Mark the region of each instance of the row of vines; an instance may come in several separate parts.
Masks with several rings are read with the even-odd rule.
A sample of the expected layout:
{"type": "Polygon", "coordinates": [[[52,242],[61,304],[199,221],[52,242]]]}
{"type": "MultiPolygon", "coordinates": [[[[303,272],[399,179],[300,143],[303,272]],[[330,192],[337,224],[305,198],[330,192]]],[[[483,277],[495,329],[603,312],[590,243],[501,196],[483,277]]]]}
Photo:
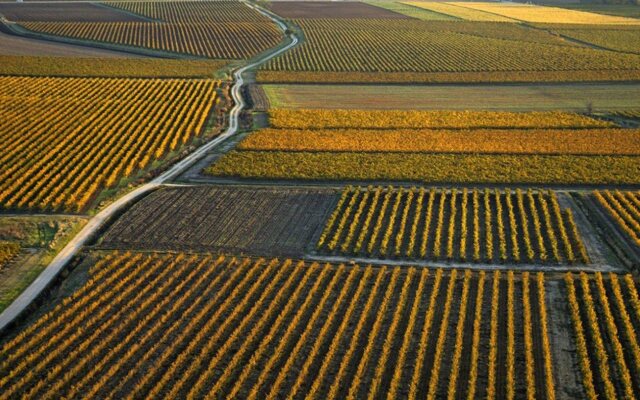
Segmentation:
{"type": "Polygon", "coordinates": [[[640,326],[640,302],[635,282],[630,275],[622,277],[611,273],[608,277],[598,273],[591,275],[581,272],[578,276],[568,273],[565,277],[565,281],[571,318],[585,394],[587,399],[634,399],[640,397],[640,343],[638,339],[638,330],[640,326]]]}
{"type": "Polygon", "coordinates": [[[20,24],[31,31],[78,39],[105,42],[119,45],[132,46],[217,59],[239,59],[250,58],[278,44],[282,37],[281,33],[270,20],[241,2],[231,1],[216,1],[212,2],[170,2],[157,4],[149,3],[115,3],[110,6],[143,15],[151,19],[146,22],[60,22],[25,21],[20,24]]]}
{"type": "Polygon", "coordinates": [[[322,399],[363,398],[465,398],[555,398],[554,364],[548,335],[545,274],[482,272],[350,266],[299,262],[291,260],[242,259],[223,256],[173,255],[110,252],[96,258],[89,281],[52,310],[3,344],[0,368],[0,393],[1,397],[48,398],[299,398],[322,399]]]}
{"type": "Polygon", "coordinates": [[[420,72],[424,73],[453,72],[529,71],[533,72],[560,71],[635,70],[640,69],[640,56],[613,52],[591,48],[501,39],[456,32],[452,30],[433,31],[427,28],[430,22],[414,20],[380,20],[362,19],[352,20],[347,25],[338,19],[303,19],[293,21],[304,31],[305,43],[267,63],[262,69],[270,71],[401,73],[420,72]]]}
{"type": "Polygon", "coordinates": [[[87,208],[103,189],[115,186],[122,178],[131,176],[187,143],[195,136],[202,134],[207,118],[220,101],[217,91],[221,82],[210,80],[103,79],[0,77],[0,111],[4,117],[0,125],[0,140],[4,144],[0,153],[0,163],[4,167],[0,173],[0,206],[4,209],[23,209],[80,212],[87,208]]]}
{"type": "Polygon", "coordinates": [[[617,190],[613,191],[606,190],[602,191],[595,191],[594,196],[599,203],[609,214],[615,221],[620,228],[625,232],[635,245],[640,246],[640,192],[626,192],[617,190]]]}
{"type": "Polygon", "coordinates": [[[343,192],[318,241],[317,248],[319,252],[326,253],[386,258],[397,258],[484,262],[547,263],[589,263],[589,258],[570,209],[562,209],[554,192],[512,190],[441,190],[420,188],[346,187],[343,192]]]}

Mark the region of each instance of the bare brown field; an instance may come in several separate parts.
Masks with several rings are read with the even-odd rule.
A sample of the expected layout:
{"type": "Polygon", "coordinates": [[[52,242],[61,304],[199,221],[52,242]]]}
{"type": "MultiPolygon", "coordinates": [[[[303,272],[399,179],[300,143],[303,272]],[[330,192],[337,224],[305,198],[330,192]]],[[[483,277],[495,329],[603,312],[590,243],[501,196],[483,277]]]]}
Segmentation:
{"type": "Polygon", "coordinates": [[[441,110],[511,110],[515,111],[538,110],[558,110],[585,111],[589,105],[595,110],[632,109],[640,109],[640,85],[625,83],[560,83],[556,84],[513,84],[497,85],[493,84],[427,85],[356,85],[270,84],[262,86],[273,108],[380,109],[441,110]]]}
{"type": "Polygon", "coordinates": [[[255,254],[281,255],[302,255],[308,246],[313,246],[313,238],[319,233],[325,218],[337,196],[336,191],[317,189],[283,189],[220,187],[184,187],[159,190],[132,207],[108,230],[99,245],[106,248],[169,250],[227,251],[255,254]]]}
{"type": "Polygon", "coordinates": [[[0,3],[0,14],[10,21],[25,22],[29,21],[52,22],[145,22],[144,18],[139,17],[110,8],[88,3],[59,3],[17,4],[19,3],[4,4],[0,3]]]}
{"type": "Polygon", "coordinates": [[[362,18],[385,19],[406,19],[410,18],[405,15],[363,3],[355,2],[342,2],[320,1],[309,2],[307,1],[288,1],[284,2],[274,2],[270,5],[270,9],[277,14],[285,18],[309,18],[313,19],[322,18],[335,18],[339,19],[362,18]]]}

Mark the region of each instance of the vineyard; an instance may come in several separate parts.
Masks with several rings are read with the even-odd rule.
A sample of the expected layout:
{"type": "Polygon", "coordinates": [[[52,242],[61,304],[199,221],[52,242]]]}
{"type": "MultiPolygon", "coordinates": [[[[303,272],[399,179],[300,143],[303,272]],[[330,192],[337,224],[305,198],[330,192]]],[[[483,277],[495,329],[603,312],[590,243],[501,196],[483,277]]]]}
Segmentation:
{"type": "Polygon", "coordinates": [[[553,31],[563,35],[599,46],[618,51],[633,53],[640,53],[640,28],[630,29],[593,29],[593,27],[582,27],[582,29],[558,29],[554,27],[553,31]]]}
{"type": "Polygon", "coordinates": [[[232,1],[215,1],[209,2],[126,3],[114,3],[113,6],[154,18],[152,22],[59,22],[25,21],[20,24],[31,31],[79,39],[111,43],[119,45],[133,46],[210,58],[231,59],[239,59],[250,58],[278,44],[281,39],[281,33],[267,18],[240,2],[232,1]]]}
{"type": "Polygon", "coordinates": [[[555,129],[574,128],[578,129],[615,127],[613,123],[575,113],[555,112],[511,112],[477,111],[387,111],[350,109],[346,110],[314,109],[299,109],[295,110],[281,109],[271,109],[269,113],[270,126],[277,129],[484,129],[488,128],[501,129],[555,129]]]}
{"type": "Polygon", "coordinates": [[[290,260],[246,259],[224,256],[171,255],[111,252],[91,263],[91,279],[70,297],[3,344],[0,377],[1,397],[54,398],[90,397],[95,398],[312,398],[325,399],[405,396],[409,398],[555,398],[558,381],[554,376],[554,349],[548,334],[547,286],[544,273],[482,272],[352,266],[311,263],[290,260]]]}
{"type": "Polygon", "coordinates": [[[609,214],[616,222],[619,227],[625,232],[635,245],[640,246],[640,192],[626,192],[605,190],[603,191],[595,191],[594,196],[599,203],[609,214]]]}
{"type": "Polygon", "coordinates": [[[0,74],[5,75],[36,76],[67,77],[99,77],[122,78],[206,78],[213,77],[215,72],[226,65],[227,61],[211,60],[183,60],[152,58],[116,58],[112,59],[102,58],[51,57],[29,56],[10,56],[0,55],[0,74]]]}
{"type": "Polygon", "coordinates": [[[321,73],[328,73],[326,81],[333,81],[335,73],[346,73],[345,82],[352,75],[353,81],[364,80],[363,73],[374,75],[376,80],[383,79],[386,74],[406,74],[407,80],[417,73],[455,74],[462,73],[494,73],[498,78],[502,72],[507,81],[512,74],[526,72],[529,80],[546,80],[550,78],[548,72],[565,78],[577,72],[583,78],[591,73],[598,75],[603,71],[611,71],[612,80],[616,74],[630,76],[635,75],[640,67],[640,59],[638,55],[625,54],[566,44],[551,44],[559,39],[543,33],[531,34],[546,37],[540,41],[517,40],[517,36],[527,36],[526,29],[513,39],[474,33],[472,26],[465,32],[461,32],[457,22],[438,22],[439,31],[432,29],[430,21],[352,19],[348,25],[337,19],[300,19],[293,21],[304,31],[305,41],[302,45],[266,63],[258,78],[263,81],[275,81],[286,79],[281,72],[305,72],[299,79],[323,79],[321,73]],[[540,74],[540,79],[535,79],[536,74],[540,74]]]}
{"type": "Polygon", "coordinates": [[[526,4],[508,4],[484,2],[463,2],[458,4],[459,6],[514,20],[535,23],[581,24],[600,25],[640,25],[640,21],[634,18],[605,15],[582,11],[565,9],[556,7],[549,7],[526,4]]]}
{"type": "Polygon", "coordinates": [[[25,22],[29,21],[54,22],[69,22],[73,21],[92,22],[127,22],[144,21],[144,19],[134,15],[123,13],[113,9],[90,3],[66,3],[44,2],[39,4],[33,3],[0,3],[0,12],[7,20],[25,22]]]}
{"type": "Polygon", "coordinates": [[[421,8],[399,2],[391,1],[368,1],[366,3],[414,18],[426,21],[442,21],[457,20],[455,17],[431,11],[421,8]]]}
{"type": "Polygon", "coordinates": [[[234,151],[227,153],[205,171],[208,175],[257,179],[345,180],[352,181],[407,181],[442,184],[459,183],[552,184],[638,184],[640,180],[640,158],[632,156],[539,155],[443,154],[414,153],[300,152],[262,151],[234,151]]]}
{"type": "MultiPolygon", "coordinates": [[[[371,114],[360,112],[368,110],[408,111],[435,110],[463,111],[486,110],[518,111],[520,114],[508,114],[510,119],[529,116],[542,111],[562,111],[585,112],[590,101],[595,112],[618,110],[626,113],[640,110],[640,97],[636,95],[640,88],[638,84],[621,84],[613,82],[594,84],[584,82],[571,84],[561,83],[546,83],[541,91],[539,85],[522,84],[502,85],[480,84],[423,85],[359,84],[340,85],[334,84],[265,84],[261,85],[269,100],[272,120],[275,112],[280,113],[280,108],[291,110],[323,109],[295,116],[299,118],[310,116],[324,119],[332,114],[329,109],[341,114],[340,121],[344,121],[348,114],[355,113],[369,124],[371,114]]],[[[546,127],[541,117],[530,126],[540,129],[556,129],[553,125],[546,127]]],[[[596,120],[584,118],[594,125],[566,124],[566,127],[606,127],[595,125],[596,120]]],[[[395,129],[406,128],[408,124],[399,118],[394,119],[395,129]]],[[[454,124],[466,114],[459,112],[450,114],[454,124]]],[[[402,116],[420,124],[412,112],[402,116]]],[[[473,112],[474,119],[484,120],[486,114],[473,112]]],[[[433,114],[425,114],[420,118],[431,119],[433,114]]],[[[497,121],[493,121],[491,127],[498,127],[497,121]]],[[[300,129],[297,125],[290,122],[293,128],[300,129]]],[[[473,118],[468,122],[473,125],[473,118]]]]}
{"type": "Polygon", "coordinates": [[[640,347],[637,334],[640,323],[640,302],[635,282],[630,275],[622,277],[612,274],[606,279],[599,273],[591,276],[581,272],[578,277],[570,273],[565,276],[568,300],[578,353],[584,389],[588,399],[632,399],[640,396],[640,347]]]}
{"type": "Polygon", "coordinates": [[[477,22],[516,22],[513,20],[493,13],[489,13],[479,10],[466,7],[460,3],[435,2],[413,1],[403,3],[412,6],[463,20],[477,22]]]}
{"type": "Polygon", "coordinates": [[[352,181],[406,181],[443,184],[456,183],[513,183],[558,184],[637,183],[640,175],[640,131],[633,129],[618,129],[613,123],[574,113],[552,112],[426,111],[324,110],[296,110],[276,109],[269,112],[271,129],[260,130],[244,138],[235,150],[227,153],[204,172],[215,176],[269,179],[345,180],[352,181]]]}
{"type": "Polygon", "coordinates": [[[640,130],[622,129],[580,130],[486,130],[482,129],[470,130],[288,130],[263,129],[251,135],[237,147],[242,150],[316,151],[392,152],[466,153],[501,154],[571,154],[594,155],[640,155],[640,130]]]}
{"type": "Polygon", "coordinates": [[[198,251],[202,252],[221,251],[239,254],[303,256],[308,248],[313,246],[314,238],[319,233],[336,197],[336,191],[324,189],[268,188],[247,188],[219,186],[203,186],[199,187],[163,188],[146,197],[132,207],[105,232],[99,246],[106,249],[137,249],[198,251]]]}
{"type": "Polygon", "coordinates": [[[130,177],[189,142],[194,136],[202,134],[205,122],[220,100],[216,92],[222,83],[211,80],[160,80],[4,77],[0,79],[1,114],[5,117],[0,125],[0,135],[3,145],[0,158],[3,169],[0,173],[0,204],[3,209],[22,209],[79,212],[85,210],[103,189],[114,187],[122,178],[130,177]]]}
{"type": "Polygon", "coordinates": [[[316,249],[323,253],[354,255],[383,258],[398,258],[513,263],[589,263],[589,258],[570,209],[562,209],[554,192],[529,191],[507,191],[451,190],[388,188],[355,188],[349,187],[344,190],[319,239],[316,249]]]}

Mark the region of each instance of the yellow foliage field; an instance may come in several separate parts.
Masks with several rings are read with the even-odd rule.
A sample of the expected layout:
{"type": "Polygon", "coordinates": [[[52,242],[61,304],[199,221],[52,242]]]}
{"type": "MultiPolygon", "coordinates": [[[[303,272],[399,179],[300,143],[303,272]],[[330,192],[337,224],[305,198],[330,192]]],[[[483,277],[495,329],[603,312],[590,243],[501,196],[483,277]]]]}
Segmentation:
{"type": "Polygon", "coordinates": [[[516,22],[510,18],[478,10],[470,9],[465,7],[460,3],[429,2],[427,1],[410,1],[402,3],[412,6],[440,13],[458,18],[463,20],[472,21],[510,22],[516,22]]]}
{"type": "Polygon", "coordinates": [[[576,10],[572,10],[561,8],[514,3],[466,2],[454,3],[459,6],[478,11],[489,13],[507,18],[526,22],[545,23],[580,24],[607,25],[623,24],[624,25],[640,25],[640,20],[632,18],[599,14],[576,10]]]}
{"type": "Polygon", "coordinates": [[[220,82],[212,80],[185,80],[68,78],[0,77],[0,141],[3,145],[0,151],[0,207],[6,209],[60,210],[75,212],[85,210],[103,189],[115,186],[121,178],[130,176],[183,145],[201,133],[210,111],[217,103],[217,92],[220,82]]]}
{"type": "Polygon", "coordinates": [[[553,130],[414,130],[285,130],[267,129],[256,132],[241,143],[239,148],[243,150],[329,151],[401,152],[464,153],[543,154],[585,154],[640,155],[640,130],[623,129],[553,130]]]}
{"type": "Polygon", "coordinates": [[[272,109],[269,113],[271,127],[281,129],[285,128],[294,129],[330,129],[339,128],[372,129],[386,128],[399,129],[458,129],[481,128],[542,129],[565,128],[602,128],[616,126],[611,123],[575,113],[561,112],[525,112],[473,111],[419,111],[363,110],[348,109],[338,110],[316,109],[272,109]]]}

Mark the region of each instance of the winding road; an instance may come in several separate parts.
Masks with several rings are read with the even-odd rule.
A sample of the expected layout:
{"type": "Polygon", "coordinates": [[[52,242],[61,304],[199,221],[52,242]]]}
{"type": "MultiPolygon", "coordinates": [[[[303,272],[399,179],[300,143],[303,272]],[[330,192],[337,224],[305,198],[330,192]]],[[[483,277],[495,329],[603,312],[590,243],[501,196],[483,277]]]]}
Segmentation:
{"type": "Polygon", "coordinates": [[[207,153],[238,132],[240,114],[245,107],[245,103],[240,92],[244,83],[243,73],[279,55],[297,45],[299,41],[298,37],[292,32],[287,32],[287,27],[279,17],[255,5],[245,2],[247,6],[254,9],[272,20],[285,34],[285,38],[289,43],[263,55],[257,59],[233,72],[234,82],[231,90],[231,94],[235,104],[229,115],[229,126],[223,133],[205,144],[153,180],[139,187],[116,200],[90,219],[83,229],[73,238],[20,296],[0,314],[0,333],[28,309],[28,308],[51,283],[71,260],[100,229],[105,223],[115,216],[132,201],[156,189],[179,175],[185,171],[207,153]]]}

